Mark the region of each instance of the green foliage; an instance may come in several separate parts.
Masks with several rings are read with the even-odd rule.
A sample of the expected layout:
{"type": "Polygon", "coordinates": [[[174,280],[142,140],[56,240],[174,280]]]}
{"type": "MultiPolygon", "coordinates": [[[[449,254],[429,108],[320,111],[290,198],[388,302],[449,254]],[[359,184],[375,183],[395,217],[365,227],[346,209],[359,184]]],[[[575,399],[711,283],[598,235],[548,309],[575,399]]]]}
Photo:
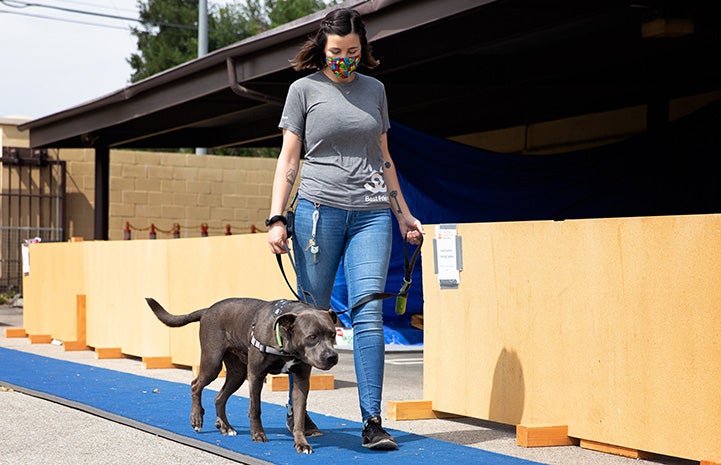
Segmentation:
{"type": "Polygon", "coordinates": [[[147,2],[139,1],[138,4],[142,26],[132,28],[131,33],[137,37],[138,53],[132,54],[128,60],[134,71],[130,81],[135,82],[173,67],[197,56],[197,21],[198,11],[197,0],[147,0],[147,2]]]}
{"type": "MultiPolygon", "coordinates": [[[[140,13],[141,25],[130,30],[137,39],[138,52],[130,55],[128,62],[132,68],[131,82],[135,82],[174,67],[197,57],[198,39],[198,0],[137,0],[140,13]]],[[[336,3],[336,0],[325,1],[321,0],[238,0],[221,7],[208,3],[208,52],[213,51],[314,12],[336,3]]]]}
{"type": "Polygon", "coordinates": [[[10,303],[15,297],[18,293],[13,287],[10,288],[3,291],[0,291],[0,305],[4,305],[10,303]]]}
{"type": "Polygon", "coordinates": [[[327,2],[320,0],[266,0],[266,8],[270,27],[276,27],[325,8],[329,5],[337,4],[336,1],[327,2]]]}

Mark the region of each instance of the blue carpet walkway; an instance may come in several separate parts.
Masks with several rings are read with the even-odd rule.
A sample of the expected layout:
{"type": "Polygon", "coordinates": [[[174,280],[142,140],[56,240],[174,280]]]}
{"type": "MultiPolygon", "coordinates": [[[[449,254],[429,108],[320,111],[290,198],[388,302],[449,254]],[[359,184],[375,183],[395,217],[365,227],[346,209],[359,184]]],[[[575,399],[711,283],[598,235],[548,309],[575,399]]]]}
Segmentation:
{"type": "Polygon", "coordinates": [[[232,424],[239,433],[233,437],[224,437],[214,428],[215,416],[213,401],[216,392],[206,389],[203,400],[206,413],[204,431],[196,433],[189,424],[190,392],[188,384],[171,382],[0,348],[0,385],[66,405],[231,459],[252,465],[259,464],[305,465],[334,463],[377,464],[381,460],[384,465],[432,465],[447,464],[512,465],[531,465],[537,463],[396,430],[388,430],[399,442],[399,450],[386,452],[370,451],[360,445],[359,435],[363,425],[349,420],[313,413],[314,420],[325,436],[308,439],[315,452],[310,455],[296,454],[292,439],[285,426],[285,408],[276,404],[262,403],[263,421],[269,443],[253,443],[250,438],[247,416],[248,399],[237,395],[230,397],[227,407],[232,424]]]}

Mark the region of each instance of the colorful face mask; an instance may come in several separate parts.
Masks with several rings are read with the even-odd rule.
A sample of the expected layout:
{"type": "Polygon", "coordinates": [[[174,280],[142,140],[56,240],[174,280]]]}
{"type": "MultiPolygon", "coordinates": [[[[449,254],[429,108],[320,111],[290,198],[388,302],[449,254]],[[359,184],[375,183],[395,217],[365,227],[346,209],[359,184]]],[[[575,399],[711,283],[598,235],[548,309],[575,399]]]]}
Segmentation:
{"type": "Polygon", "coordinates": [[[327,57],[326,60],[328,66],[333,73],[338,77],[344,79],[349,77],[357,68],[360,61],[360,55],[358,56],[345,58],[335,57],[327,57]]]}

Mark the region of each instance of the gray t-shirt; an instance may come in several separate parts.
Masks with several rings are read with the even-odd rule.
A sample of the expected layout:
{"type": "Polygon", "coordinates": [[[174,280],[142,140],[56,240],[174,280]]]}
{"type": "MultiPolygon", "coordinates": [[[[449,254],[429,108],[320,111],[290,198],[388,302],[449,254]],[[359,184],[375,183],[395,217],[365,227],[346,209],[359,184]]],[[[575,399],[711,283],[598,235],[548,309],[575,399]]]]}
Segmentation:
{"type": "Polygon", "coordinates": [[[289,130],[302,138],[305,152],[305,159],[300,174],[299,195],[308,200],[333,207],[351,210],[366,210],[388,208],[390,204],[383,175],[383,159],[380,138],[390,127],[384,85],[377,79],[358,73],[350,83],[335,83],[319,71],[291,83],[278,128],[289,130]]]}

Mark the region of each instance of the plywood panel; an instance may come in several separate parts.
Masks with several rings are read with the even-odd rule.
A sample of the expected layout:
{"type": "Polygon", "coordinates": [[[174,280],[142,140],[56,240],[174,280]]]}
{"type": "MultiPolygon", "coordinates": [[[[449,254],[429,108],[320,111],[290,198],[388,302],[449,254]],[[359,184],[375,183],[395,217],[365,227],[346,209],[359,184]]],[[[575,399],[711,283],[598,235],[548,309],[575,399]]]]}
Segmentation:
{"type": "Polygon", "coordinates": [[[76,295],[84,293],[84,282],[83,251],[82,243],[39,243],[29,245],[30,273],[23,277],[23,327],[30,334],[47,334],[61,341],[77,341],[76,295]]]}
{"type": "Polygon", "coordinates": [[[719,460],[721,447],[716,439],[721,433],[721,402],[715,394],[721,386],[721,345],[719,341],[721,280],[721,218],[717,215],[458,225],[463,238],[464,264],[459,290],[440,290],[433,273],[431,240],[424,247],[424,318],[425,336],[424,395],[439,410],[512,424],[556,424],[569,426],[569,435],[608,444],[691,459],[719,460]]]}
{"type": "Polygon", "coordinates": [[[170,240],[138,240],[132,241],[86,242],[85,262],[87,289],[87,299],[88,345],[94,347],[120,347],[125,354],[144,357],[169,356],[169,329],[158,323],[145,301],[145,296],[153,296],[160,300],[167,299],[168,285],[166,246],[170,240]]]}

